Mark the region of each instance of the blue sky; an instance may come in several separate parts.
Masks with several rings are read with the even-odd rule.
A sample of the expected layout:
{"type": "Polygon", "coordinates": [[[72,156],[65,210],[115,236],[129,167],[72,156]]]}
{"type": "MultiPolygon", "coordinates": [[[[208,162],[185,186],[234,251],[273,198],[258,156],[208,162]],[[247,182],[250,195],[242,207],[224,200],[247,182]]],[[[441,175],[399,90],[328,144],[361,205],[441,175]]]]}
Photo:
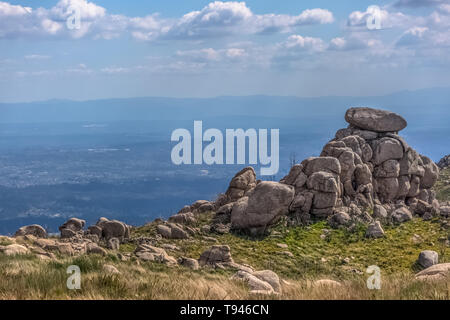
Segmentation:
{"type": "Polygon", "coordinates": [[[400,90],[444,86],[450,86],[450,0],[403,0],[381,1],[351,0],[281,1],[256,0],[244,2],[176,1],[63,0],[57,1],[0,1],[0,102],[63,99],[85,100],[103,98],[144,96],[205,97],[224,95],[250,95],[257,94],[311,96],[342,95],[380,95],[400,90]],[[69,30],[66,24],[71,6],[77,8],[80,14],[80,29],[69,30]],[[367,20],[374,17],[381,21],[378,29],[367,28],[367,20]]]}

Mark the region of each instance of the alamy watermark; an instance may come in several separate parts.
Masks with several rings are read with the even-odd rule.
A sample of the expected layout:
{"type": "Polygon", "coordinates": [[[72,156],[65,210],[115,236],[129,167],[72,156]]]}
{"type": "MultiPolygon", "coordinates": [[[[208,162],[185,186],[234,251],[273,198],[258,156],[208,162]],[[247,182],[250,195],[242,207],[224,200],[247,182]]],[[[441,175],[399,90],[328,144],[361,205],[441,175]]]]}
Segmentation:
{"type": "Polygon", "coordinates": [[[220,130],[212,128],[203,132],[203,125],[202,121],[194,121],[194,126],[193,139],[190,131],[186,129],[180,128],[173,131],[171,137],[171,142],[178,142],[173,148],[171,154],[171,159],[173,163],[177,165],[204,164],[210,165],[217,164],[217,165],[246,164],[247,148],[248,150],[248,164],[254,165],[261,164],[260,174],[263,176],[276,175],[279,169],[279,129],[270,129],[270,153],[269,155],[268,129],[248,129],[245,131],[242,129],[225,129],[225,150],[224,147],[224,135],[220,130]],[[204,142],[208,143],[204,148],[204,142]]]}
{"type": "Polygon", "coordinates": [[[68,278],[66,283],[67,289],[72,290],[77,290],[81,289],[81,271],[78,265],[71,265],[67,268],[66,273],[70,275],[68,278]]]}
{"type": "Polygon", "coordinates": [[[380,7],[375,5],[373,5],[368,7],[367,11],[369,15],[368,16],[366,20],[366,25],[369,30],[380,30],[382,27],[382,11],[380,7]]]}
{"type": "Polygon", "coordinates": [[[381,288],[381,270],[378,266],[374,265],[367,267],[366,273],[367,273],[372,275],[368,278],[366,283],[369,290],[380,290],[381,288]]]}
{"type": "Polygon", "coordinates": [[[69,15],[66,21],[66,25],[69,30],[79,30],[81,27],[81,8],[75,5],[70,5],[67,10],[67,14],[69,15]]]}

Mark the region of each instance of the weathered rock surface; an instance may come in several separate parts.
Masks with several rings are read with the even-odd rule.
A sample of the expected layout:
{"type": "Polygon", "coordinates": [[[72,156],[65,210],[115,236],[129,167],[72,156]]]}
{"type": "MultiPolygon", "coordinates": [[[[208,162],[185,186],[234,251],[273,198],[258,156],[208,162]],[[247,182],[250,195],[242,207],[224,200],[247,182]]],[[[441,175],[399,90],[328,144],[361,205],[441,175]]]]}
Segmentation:
{"type": "Polygon", "coordinates": [[[13,244],[5,246],[0,246],[0,252],[8,256],[21,255],[29,253],[29,251],[25,246],[17,244],[13,244]]]}
{"type": "Polygon", "coordinates": [[[442,264],[437,264],[430,267],[424,270],[423,270],[416,274],[416,278],[420,280],[425,280],[436,281],[447,280],[450,275],[450,263],[444,263],[442,264]]]}
{"type": "Polygon", "coordinates": [[[380,238],[384,236],[384,231],[379,221],[374,221],[373,223],[369,224],[368,228],[366,232],[366,237],[369,238],[380,238]]]}
{"type": "Polygon", "coordinates": [[[250,272],[240,270],[231,278],[234,280],[238,280],[246,282],[250,289],[250,293],[267,295],[268,294],[280,294],[282,291],[279,276],[273,272],[269,270],[250,272]]]}
{"type": "Polygon", "coordinates": [[[345,120],[352,125],[359,128],[366,130],[378,132],[397,132],[402,130],[408,125],[405,119],[399,115],[395,113],[383,110],[368,108],[350,108],[347,112],[345,116],[345,120]]]}
{"type": "Polygon", "coordinates": [[[199,261],[200,266],[203,266],[208,265],[213,266],[217,264],[230,263],[234,262],[231,256],[231,251],[229,246],[225,245],[214,245],[201,254],[199,261]]]}

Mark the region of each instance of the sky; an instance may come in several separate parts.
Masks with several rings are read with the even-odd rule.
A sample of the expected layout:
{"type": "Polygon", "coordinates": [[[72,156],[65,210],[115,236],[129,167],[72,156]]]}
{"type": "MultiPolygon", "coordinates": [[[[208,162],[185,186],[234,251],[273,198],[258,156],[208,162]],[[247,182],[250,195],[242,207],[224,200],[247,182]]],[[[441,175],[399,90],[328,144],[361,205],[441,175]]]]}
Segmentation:
{"type": "Polygon", "coordinates": [[[177,97],[207,97],[229,95],[338,96],[375,96],[398,91],[450,86],[450,0],[392,0],[388,1],[344,0],[285,0],[281,1],[253,0],[244,2],[189,0],[182,1],[168,0],[149,1],[135,0],[81,0],[39,1],[24,0],[18,1],[0,2],[0,102],[37,101],[55,99],[89,100],[94,99],[154,96],[177,97]]]}

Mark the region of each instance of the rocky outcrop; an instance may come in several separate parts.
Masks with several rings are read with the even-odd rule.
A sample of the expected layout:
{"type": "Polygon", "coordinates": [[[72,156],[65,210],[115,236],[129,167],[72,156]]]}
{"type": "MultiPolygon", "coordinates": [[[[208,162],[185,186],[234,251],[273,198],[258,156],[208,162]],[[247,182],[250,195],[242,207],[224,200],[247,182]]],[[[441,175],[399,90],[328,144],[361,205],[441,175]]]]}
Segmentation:
{"type": "Polygon", "coordinates": [[[439,168],[440,169],[442,170],[447,168],[450,167],[450,154],[444,157],[440,160],[439,161],[437,165],[439,168]]]}
{"type": "Polygon", "coordinates": [[[347,217],[341,213],[347,213],[353,221],[372,222],[375,218],[384,223],[391,221],[400,223],[410,220],[414,213],[427,219],[439,213],[439,204],[435,199],[435,194],[432,188],[439,176],[439,168],[427,157],[419,154],[404,141],[397,133],[406,127],[407,123],[401,116],[388,111],[366,108],[352,108],[347,111],[345,118],[349,124],[348,128],[338,130],[333,140],[326,144],[319,158],[310,158],[292,167],[290,173],[279,182],[295,187],[295,197],[290,206],[291,219],[302,224],[311,220],[328,218],[329,222],[337,226],[348,224],[347,217]],[[363,214],[369,210],[374,212],[372,217],[363,214]]]}
{"type": "Polygon", "coordinates": [[[233,259],[232,259],[230,247],[226,245],[215,245],[202,253],[199,259],[200,266],[206,266],[204,265],[215,266],[218,264],[222,264],[233,263],[233,259]]]}

